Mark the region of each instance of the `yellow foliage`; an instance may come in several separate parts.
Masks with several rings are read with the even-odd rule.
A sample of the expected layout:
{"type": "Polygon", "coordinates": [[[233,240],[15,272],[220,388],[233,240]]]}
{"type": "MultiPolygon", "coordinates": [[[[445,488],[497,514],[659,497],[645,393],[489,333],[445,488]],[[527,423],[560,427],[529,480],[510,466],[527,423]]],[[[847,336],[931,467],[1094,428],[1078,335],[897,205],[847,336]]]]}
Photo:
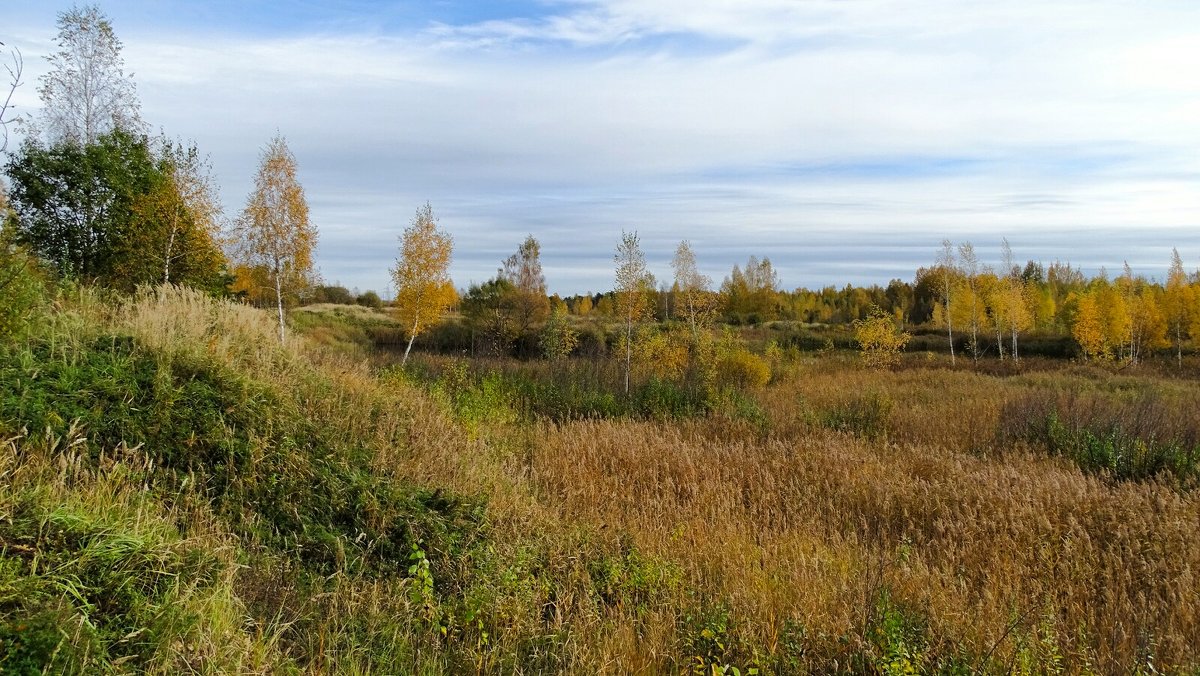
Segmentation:
{"type": "Polygon", "coordinates": [[[1072,329],[1072,335],[1080,347],[1086,359],[1095,359],[1106,360],[1112,358],[1112,352],[1106,341],[1106,335],[1102,321],[1100,310],[1097,305],[1095,297],[1090,291],[1078,297],[1074,323],[1072,329]]]}
{"type": "Polygon", "coordinates": [[[273,138],[262,154],[260,167],[255,179],[255,187],[243,212],[239,230],[242,237],[240,244],[247,263],[265,265],[274,283],[282,286],[304,284],[313,266],[312,255],[317,239],[316,231],[309,222],[309,211],[304,192],[296,178],[297,164],[283,137],[273,138]]]}
{"type": "Polygon", "coordinates": [[[275,293],[280,342],[284,340],[283,296],[286,291],[294,291],[307,285],[313,266],[312,255],[317,239],[316,231],[309,221],[309,211],[303,188],[298,184],[296,159],[281,136],[275,136],[263,151],[254,189],[239,220],[237,245],[243,264],[265,266],[275,293]]]}
{"type": "Polygon", "coordinates": [[[395,312],[400,322],[409,332],[409,343],[405,353],[406,358],[415,338],[440,319],[447,309],[454,305],[458,298],[448,273],[452,249],[452,237],[439,229],[429,203],[418,209],[411,225],[402,233],[400,256],[392,273],[396,286],[395,312]]]}
{"type": "Polygon", "coordinates": [[[635,362],[650,374],[661,379],[674,379],[682,376],[686,370],[689,362],[689,348],[686,340],[677,333],[660,331],[654,328],[646,328],[638,333],[633,349],[635,362]]]}
{"type": "Polygon", "coordinates": [[[764,386],[770,381],[771,373],[769,365],[760,357],[743,348],[725,352],[718,357],[716,365],[716,383],[719,388],[731,387],[739,389],[759,388],[764,386]]]}
{"type": "Polygon", "coordinates": [[[858,320],[853,323],[855,338],[861,347],[864,362],[871,368],[883,368],[892,366],[899,362],[900,354],[911,338],[910,334],[899,329],[893,320],[880,307],[872,305],[867,318],[858,320]]]}

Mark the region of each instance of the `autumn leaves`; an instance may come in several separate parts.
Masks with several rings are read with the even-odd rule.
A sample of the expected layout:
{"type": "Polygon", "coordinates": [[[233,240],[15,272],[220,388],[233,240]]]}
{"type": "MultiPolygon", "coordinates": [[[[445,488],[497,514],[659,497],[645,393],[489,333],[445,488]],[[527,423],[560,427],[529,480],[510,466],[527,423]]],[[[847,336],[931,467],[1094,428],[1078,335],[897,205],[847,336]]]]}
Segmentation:
{"type": "Polygon", "coordinates": [[[452,238],[438,228],[431,206],[427,203],[419,208],[411,224],[401,236],[400,258],[391,272],[396,288],[395,311],[401,323],[409,333],[409,340],[403,358],[406,362],[417,336],[430,326],[436,324],[444,313],[458,298],[449,276],[452,245],[452,238]]]}

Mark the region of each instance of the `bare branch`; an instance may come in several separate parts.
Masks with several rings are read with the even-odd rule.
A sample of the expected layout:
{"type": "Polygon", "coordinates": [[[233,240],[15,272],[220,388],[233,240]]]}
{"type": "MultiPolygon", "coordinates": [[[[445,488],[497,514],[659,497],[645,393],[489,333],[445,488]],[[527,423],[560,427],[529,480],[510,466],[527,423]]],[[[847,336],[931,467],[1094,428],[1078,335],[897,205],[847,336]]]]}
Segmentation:
{"type": "MultiPolygon", "coordinates": [[[[14,120],[6,117],[12,105],[12,99],[18,87],[23,84],[21,80],[23,71],[23,56],[19,48],[14,46],[11,50],[11,63],[5,63],[4,68],[8,76],[9,84],[8,91],[3,102],[0,106],[0,132],[3,136],[0,142],[0,153],[6,152],[9,141],[9,132],[8,127],[14,120]]],[[[4,43],[0,42],[0,47],[5,47],[4,43]]]]}

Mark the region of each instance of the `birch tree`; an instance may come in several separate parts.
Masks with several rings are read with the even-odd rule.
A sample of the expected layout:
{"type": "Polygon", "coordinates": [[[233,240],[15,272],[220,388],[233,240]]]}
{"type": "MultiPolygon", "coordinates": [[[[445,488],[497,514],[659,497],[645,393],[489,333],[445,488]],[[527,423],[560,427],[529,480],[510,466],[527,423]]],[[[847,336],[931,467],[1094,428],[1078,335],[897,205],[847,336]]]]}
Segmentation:
{"type": "Polygon", "coordinates": [[[624,361],[624,388],[627,396],[630,389],[630,377],[635,329],[651,311],[649,290],[653,289],[654,281],[653,275],[648,271],[644,255],[641,250],[638,233],[623,232],[614,259],[616,265],[615,286],[616,313],[623,325],[624,361]]]}
{"type": "Polygon", "coordinates": [[[511,284],[515,294],[513,306],[518,333],[523,335],[531,331],[533,327],[544,321],[550,313],[550,307],[546,292],[546,284],[540,260],[540,244],[530,233],[514,254],[505,260],[499,272],[499,278],[507,280],[511,284]]]}
{"type": "Polygon", "coordinates": [[[47,58],[51,70],[40,79],[39,95],[43,103],[43,130],[51,143],[64,142],[90,146],[102,135],[117,129],[133,132],[141,130],[140,108],[132,75],[125,75],[121,41],[116,36],[110,22],[96,4],[75,7],[60,14],[58,20],[57,52],[47,58]]]}
{"type": "Polygon", "coordinates": [[[283,309],[285,291],[307,286],[313,265],[312,255],[317,239],[317,232],[309,220],[309,211],[304,191],[297,178],[297,163],[283,136],[275,136],[262,151],[259,170],[255,179],[255,187],[239,220],[240,247],[247,264],[265,266],[274,289],[280,341],[285,342],[285,325],[283,309]]]}
{"type": "Polygon", "coordinates": [[[1188,329],[1192,290],[1188,283],[1187,275],[1183,267],[1182,261],[1177,249],[1173,249],[1171,262],[1165,287],[1164,303],[1169,330],[1175,349],[1178,367],[1182,369],[1182,345],[1185,334],[1188,329]]]}
{"type": "Polygon", "coordinates": [[[1029,329],[1033,323],[1033,315],[1029,306],[1028,289],[1014,258],[1012,250],[1007,239],[1002,239],[1002,259],[1004,290],[1004,298],[1002,304],[1002,317],[1009,330],[1011,337],[1010,353],[1014,362],[1019,362],[1018,337],[1020,332],[1029,329]]]}
{"type": "Polygon", "coordinates": [[[448,308],[453,305],[457,297],[449,275],[453,241],[450,235],[440,230],[429,203],[418,209],[411,224],[401,235],[400,253],[396,266],[391,271],[396,288],[395,310],[399,320],[409,333],[409,339],[402,360],[402,365],[406,363],[416,337],[438,321],[448,308]]]}
{"type": "Polygon", "coordinates": [[[135,199],[132,210],[136,222],[130,234],[122,266],[133,283],[180,283],[203,287],[213,287],[225,263],[221,248],[221,207],[208,163],[194,145],[187,146],[164,139],[161,143],[157,174],[149,189],[135,199]]]}
{"type": "MultiPolygon", "coordinates": [[[[0,104],[0,154],[6,153],[9,141],[9,125],[15,121],[8,114],[12,107],[12,98],[16,91],[22,85],[23,63],[23,56],[18,48],[12,47],[10,54],[11,62],[4,65],[4,69],[8,77],[8,90],[0,104]]],[[[7,46],[0,41],[0,49],[7,46]]]]}
{"type": "Polygon", "coordinates": [[[943,239],[942,248],[938,255],[936,263],[940,270],[940,279],[939,290],[944,308],[943,315],[947,328],[952,366],[955,362],[955,357],[953,331],[953,320],[951,310],[951,301],[955,278],[955,258],[953,246],[949,239],[943,239]]]}
{"type": "Polygon", "coordinates": [[[959,266],[965,299],[963,309],[971,334],[971,340],[969,344],[973,359],[977,363],[980,356],[979,333],[982,326],[983,304],[980,299],[979,286],[980,268],[978,258],[974,251],[973,245],[969,242],[964,242],[958,246],[959,266]]]}
{"type": "Polygon", "coordinates": [[[694,252],[688,240],[682,240],[677,248],[672,263],[674,274],[675,291],[677,298],[677,312],[682,312],[687,318],[693,339],[697,341],[699,329],[709,322],[716,310],[713,293],[710,291],[711,279],[698,271],[694,252]]]}

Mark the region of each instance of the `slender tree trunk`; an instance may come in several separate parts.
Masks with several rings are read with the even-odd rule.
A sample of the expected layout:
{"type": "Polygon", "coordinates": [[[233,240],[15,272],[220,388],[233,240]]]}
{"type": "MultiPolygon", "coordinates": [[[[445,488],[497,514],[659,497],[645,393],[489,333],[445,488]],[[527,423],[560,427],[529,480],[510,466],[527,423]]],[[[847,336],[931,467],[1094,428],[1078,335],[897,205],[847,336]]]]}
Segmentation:
{"type": "Polygon", "coordinates": [[[168,241],[164,258],[164,284],[170,284],[170,265],[172,258],[173,246],[176,235],[177,227],[173,225],[168,241]]]}
{"type": "Polygon", "coordinates": [[[626,396],[629,396],[632,344],[632,316],[627,316],[626,329],[626,350],[625,361],[624,388],[626,396]]]}
{"type": "MultiPolygon", "coordinates": [[[[972,304],[971,330],[972,334],[971,346],[973,361],[978,365],[979,355],[978,331],[979,327],[978,310],[973,297],[972,304]]],[[[973,295],[974,297],[974,292],[972,288],[973,295]]]]}
{"type": "Polygon", "coordinates": [[[1181,336],[1182,320],[1176,324],[1175,331],[1175,341],[1177,353],[1177,363],[1178,369],[1182,370],[1182,357],[1181,348],[1182,338],[1181,336]]]}
{"type": "Polygon", "coordinates": [[[1004,345],[1002,327],[998,317],[996,322],[997,340],[997,346],[999,358],[1002,362],[1005,358],[1004,349],[1004,345]]]}
{"type": "Polygon", "coordinates": [[[277,301],[277,311],[279,330],[279,338],[282,346],[285,342],[285,326],[282,302],[282,296],[280,272],[277,265],[274,276],[275,278],[275,286],[277,301]]]}
{"type": "Polygon", "coordinates": [[[951,359],[952,361],[952,367],[955,363],[955,355],[952,322],[950,314],[950,298],[948,292],[944,304],[947,324],[951,359]]]}
{"type": "Polygon", "coordinates": [[[1018,332],[1015,322],[1011,328],[1011,354],[1014,362],[1019,363],[1018,342],[1018,332]]]}
{"type": "Polygon", "coordinates": [[[687,300],[688,313],[690,326],[694,342],[698,341],[698,334],[696,326],[696,312],[694,300],[690,291],[687,300]]]}
{"type": "Polygon", "coordinates": [[[414,317],[414,323],[411,331],[410,332],[410,338],[403,356],[401,366],[403,367],[406,363],[413,345],[417,334],[417,329],[419,321],[419,314],[414,317]]]}

